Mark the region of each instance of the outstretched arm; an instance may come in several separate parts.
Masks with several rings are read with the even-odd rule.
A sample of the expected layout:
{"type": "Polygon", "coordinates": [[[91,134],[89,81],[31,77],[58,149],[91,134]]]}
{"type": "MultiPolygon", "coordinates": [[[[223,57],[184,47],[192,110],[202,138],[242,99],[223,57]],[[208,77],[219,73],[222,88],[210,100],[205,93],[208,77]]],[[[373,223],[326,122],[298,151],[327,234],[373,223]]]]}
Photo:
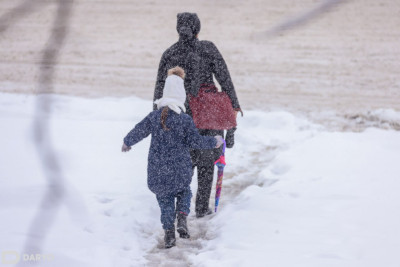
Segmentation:
{"type": "Polygon", "coordinates": [[[192,149],[211,149],[216,147],[217,143],[217,139],[211,136],[204,136],[200,135],[194,124],[193,120],[190,118],[187,131],[186,132],[186,142],[188,147],[192,149]]]}
{"type": "Polygon", "coordinates": [[[151,132],[151,122],[149,118],[149,116],[145,118],[134,127],[127,135],[124,139],[124,144],[126,146],[124,151],[124,145],[123,148],[123,152],[131,150],[130,149],[130,147],[141,141],[143,139],[147,137],[151,132]]]}

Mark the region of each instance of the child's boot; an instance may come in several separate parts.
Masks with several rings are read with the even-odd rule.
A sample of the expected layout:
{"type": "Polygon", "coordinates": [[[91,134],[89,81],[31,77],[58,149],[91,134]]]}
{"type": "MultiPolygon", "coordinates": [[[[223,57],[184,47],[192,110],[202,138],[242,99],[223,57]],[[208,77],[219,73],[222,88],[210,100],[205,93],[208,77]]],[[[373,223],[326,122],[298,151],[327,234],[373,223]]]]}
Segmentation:
{"type": "Polygon", "coordinates": [[[165,248],[170,248],[176,245],[175,228],[174,226],[173,228],[169,229],[165,229],[165,235],[164,239],[165,243],[165,248]]]}
{"type": "Polygon", "coordinates": [[[177,217],[177,230],[180,236],[180,238],[184,238],[186,239],[190,238],[190,237],[187,225],[187,216],[186,214],[182,212],[178,212],[177,217]]]}

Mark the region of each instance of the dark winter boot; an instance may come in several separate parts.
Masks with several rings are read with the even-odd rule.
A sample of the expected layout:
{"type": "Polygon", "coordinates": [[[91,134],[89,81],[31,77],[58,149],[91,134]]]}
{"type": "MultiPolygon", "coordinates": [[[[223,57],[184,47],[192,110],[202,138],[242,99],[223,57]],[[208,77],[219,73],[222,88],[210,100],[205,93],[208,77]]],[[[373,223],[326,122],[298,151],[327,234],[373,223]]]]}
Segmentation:
{"type": "Polygon", "coordinates": [[[205,216],[210,215],[213,213],[211,209],[209,208],[204,212],[197,212],[196,214],[196,218],[201,218],[205,216]]]}
{"type": "Polygon", "coordinates": [[[167,229],[163,231],[165,231],[165,235],[164,239],[165,243],[165,248],[170,248],[176,245],[175,228],[175,227],[171,229],[167,229]]]}
{"type": "Polygon", "coordinates": [[[187,225],[187,216],[186,214],[182,212],[178,212],[177,217],[177,230],[180,236],[180,238],[184,238],[186,239],[190,238],[190,237],[187,225]]]}

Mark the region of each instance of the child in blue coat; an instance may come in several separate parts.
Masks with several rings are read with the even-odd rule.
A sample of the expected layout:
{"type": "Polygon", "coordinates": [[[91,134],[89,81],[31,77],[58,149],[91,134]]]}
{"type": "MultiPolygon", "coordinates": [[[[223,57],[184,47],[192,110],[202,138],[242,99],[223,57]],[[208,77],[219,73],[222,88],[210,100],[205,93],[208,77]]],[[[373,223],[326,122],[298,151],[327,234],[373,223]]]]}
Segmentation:
{"type": "Polygon", "coordinates": [[[122,151],[126,152],[130,150],[132,146],[151,134],[151,143],[149,151],[147,173],[148,171],[148,187],[155,194],[161,210],[161,221],[165,234],[165,247],[169,248],[175,245],[175,217],[178,217],[177,230],[181,238],[189,238],[186,219],[190,211],[190,203],[192,195],[190,187],[193,171],[189,149],[210,149],[219,147],[223,142],[222,136],[201,136],[198,132],[191,117],[185,113],[185,105],[186,95],[184,87],[184,70],[178,67],[168,70],[169,75],[166,79],[162,98],[154,102],[157,104],[158,110],[152,112],[148,115],[132,129],[124,139],[122,151]]]}

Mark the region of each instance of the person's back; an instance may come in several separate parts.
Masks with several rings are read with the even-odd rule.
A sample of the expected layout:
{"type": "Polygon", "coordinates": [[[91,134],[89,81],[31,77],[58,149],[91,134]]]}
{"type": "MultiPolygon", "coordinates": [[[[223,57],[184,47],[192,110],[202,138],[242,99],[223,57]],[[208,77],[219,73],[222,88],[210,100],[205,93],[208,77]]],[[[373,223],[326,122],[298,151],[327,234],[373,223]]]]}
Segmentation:
{"type": "Polygon", "coordinates": [[[213,148],[214,138],[210,137],[206,140],[199,135],[190,116],[182,112],[179,114],[170,109],[167,110],[165,125],[167,129],[165,129],[160,122],[164,109],[160,109],[152,112],[129,133],[124,139],[124,143],[129,146],[135,144],[144,138],[151,134],[151,144],[149,149],[148,162],[148,185],[150,190],[157,195],[175,193],[190,185],[192,178],[192,164],[189,149],[213,148]]]}
{"type": "MultiPolygon", "coordinates": [[[[179,40],[164,52],[160,61],[157,79],[154,94],[154,100],[158,99],[162,97],[162,92],[167,74],[167,70],[175,66],[179,66],[183,68],[186,74],[184,82],[186,93],[191,95],[196,96],[201,85],[204,84],[214,84],[213,74],[220,85],[222,90],[228,94],[231,100],[233,109],[240,109],[240,107],[232,81],[226,64],[221,54],[215,45],[210,41],[202,40],[198,40],[197,36],[200,30],[200,21],[195,13],[178,13],[177,30],[180,35],[179,40]]],[[[187,103],[185,108],[189,109],[187,103]]]]}
{"type": "Polygon", "coordinates": [[[190,237],[187,227],[186,219],[190,211],[191,194],[190,185],[192,174],[192,164],[189,149],[211,149],[220,146],[223,142],[222,137],[201,136],[198,132],[191,117],[184,113],[185,109],[184,103],[186,98],[186,94],[183,85],[184,71],[179,68],[175,68],[176,74],[172,73],[166,80],[163,97],[155,101],[158,110],[152,112],[148,115],[132,129],[124,139],[122,151],[126,152],[130,150],[132,145],[136,144],[147,136],[151,135],[151,143],[148,158],[148,187],[155,194],[161,210],[161,220],[165,234],[165,247],[169,248],[175,245],[175,217],[178,217],[177,230],[181,238],[188,238],[190,237]]]}

